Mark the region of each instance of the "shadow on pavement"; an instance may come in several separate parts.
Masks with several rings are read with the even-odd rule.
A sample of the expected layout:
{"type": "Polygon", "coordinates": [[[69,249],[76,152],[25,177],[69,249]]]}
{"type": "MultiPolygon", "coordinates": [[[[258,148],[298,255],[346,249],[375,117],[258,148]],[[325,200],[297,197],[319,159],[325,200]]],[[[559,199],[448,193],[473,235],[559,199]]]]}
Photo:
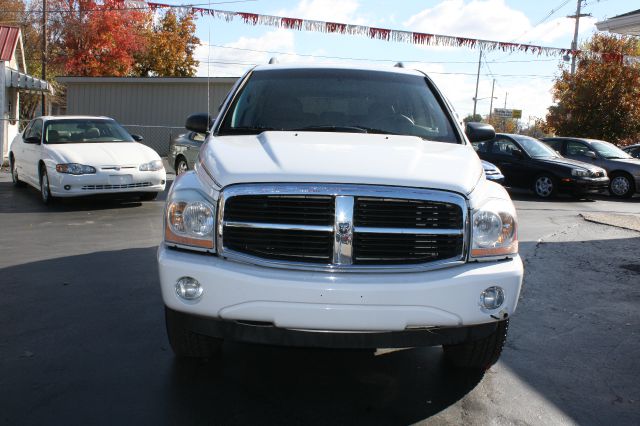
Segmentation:
{"type": "MultiPolygon", "coordinates": [[[[408,349],[376,355],[369,351],[298,349],[226,343],[222,360],[185,362],[174,359],[165,336],[162,303],[158,288],[154,247],[57,258],[0,269],[3,296],[0,300],[0,421],[4,424],[315,424],[340,423],[404,424],[417,422],[442,412],[446,407],[462,405],[475,420],[494,418],[493,404],[511,404],[523,390],[517,387],[500,390],[507,399],[495,401],[480,388],[499,386],[500,377],[493,377],[489,386],[479,377],[448,370],[442,365],[441,348],[408,349]],[[488,402],[489,411],[478,410],[478,400],[488,402]]],[[[512,321],[511,334],[501,362],[531,389],[580,423],[630,424],[640,413],[638,399],[640,368],[638,332],[640,291],[637,271],[621,266],[637,262],[640,238],[619,240],[601,240],[585,243],[549,243],[523,247],[528,254],[524,297],[512,321]],[[591,250],[598,254],[624,250],[619,257],[603,261],[583,255],[591,250]]]]}
{"type": "MultiPolygon", "coordinates": [[[[139,196],[135,194],[120,194],[63,198],[56,198],[50,205],[45,205],[41,202],[39,192],[34,188],[25,184],[16,188],[11,182],[0,182],[0,213],[60,213],[72,211],[95,211],[112,209],[117,208],[129,208],[141,206],[144,202],[140,200],[139,196]]],[[[164,192],[159,194],[157,198],[151,202],[164,202],[168,191],[173,181],[168,181],[167,186],[164,192]]]]}

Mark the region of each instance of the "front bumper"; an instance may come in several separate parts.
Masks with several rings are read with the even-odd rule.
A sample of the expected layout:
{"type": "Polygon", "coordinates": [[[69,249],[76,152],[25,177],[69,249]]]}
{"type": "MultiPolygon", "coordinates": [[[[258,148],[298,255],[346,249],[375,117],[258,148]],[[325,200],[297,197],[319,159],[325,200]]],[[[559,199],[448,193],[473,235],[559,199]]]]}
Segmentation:
{"type": "Polygon", "coordinates": [[[597,192],[595,193],[605,192],[608,188],[610,180],[608,177],[594,178],[577,178],[573,177],[571,178],[564,178],[560,180],[560,189],[567,192],[584,193],[590,193],[597,192]]]}
{"type": "Polygon", "coordinates": [[[160,245],[158,257],[161,290],[165,305],[171,310],[209,319],[237,322],[254,322],[282,329],[331,332],[399,332],[418,328],[447,327],[461,327],[495,322],[513,313],[516,308],[523,276],[522,262],[518,256],[509,260],[480,263],[468,263],[460,266],[425,272],[399,273],[326,273],[268,268],[234,262],[211,255],[176,250],[160,245]],[[175,290],[175,281],[184,276],[194,277],[205,288],[202,297],[193,303],[179,298],[175,290]],[[501,286],[505,291],[505,302],[497,311],[486,311],[480,305],[480,293],[490,286],[501,286]]]}
{"type": "Polygon", "coordinates": [[[154,192],[163,192],[166,185],[166,170],[150,171],[144,171],[125,169],[118,171],[104,171],[98,170],[95,174],[79,175],[64,174],[48,168],[49,183],[51,194],[56,197],[72,197],[107,194],[154,192]]]}

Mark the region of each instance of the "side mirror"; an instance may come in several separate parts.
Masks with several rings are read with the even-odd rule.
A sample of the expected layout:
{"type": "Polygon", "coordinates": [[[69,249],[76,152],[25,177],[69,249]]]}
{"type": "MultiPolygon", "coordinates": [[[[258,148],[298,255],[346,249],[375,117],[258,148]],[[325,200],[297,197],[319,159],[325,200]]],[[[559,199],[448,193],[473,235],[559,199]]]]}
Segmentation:
{"type": "Polygon", "coordinates": [[[478,142],[482,141],[491,140],[495,138],[495,129],[490,125],[485,123],[471,122],[467,122],[465,132],[470,142],[478,142]]]}
{"type": "Polygon", "coordinates": [[[202,133],[204,134],[208,132],[212,120],[211,116],[205,113],[197,113],[189,116],[186,121],[185,126],[186,129],[198,133],[202,133]]]}
{"type": "Polygon", "coordinates": [[[596,153],[593,151],[586,151],[584,155],[589,158],[594,159],[598,158],[597,157],[596,153]]]}
{"type": "Polygon", "coordinates": [[[142,142],[144,139],[141,135],[133,134],[131,134],[131,136],[134,140],[134,141],[138,142],[142,142]]]}
{"type": "Polygon", "coordinates": [[[41,138],[36,136],[32,136],[24,139],[24,142],[28,144],[40,144],[41,140],[41,138]]]}
{"type": "Polygon", "coordinates": [[[524,159],[525,157],[523,152],[519,150],[515,150],[511,151],[512,156],[518,159],[524,159]]]}

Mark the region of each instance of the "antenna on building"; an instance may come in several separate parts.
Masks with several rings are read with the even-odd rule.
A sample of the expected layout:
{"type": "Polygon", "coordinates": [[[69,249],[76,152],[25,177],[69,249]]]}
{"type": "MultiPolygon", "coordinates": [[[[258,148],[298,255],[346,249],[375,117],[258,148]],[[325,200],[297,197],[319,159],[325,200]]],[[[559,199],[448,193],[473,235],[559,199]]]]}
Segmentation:
{"type": "Polygon", "coordinates": [[[277,58],[278,57],[273,57],[269,60],[268,64],[272,65],[274,64],[278,64],[279,62],[277,58]]]}
{"type": "Polygon", "coordinates": [[[395,66],[393,67],[404,68],[404,66],[403,62],[398,62],[394,65],[395,66]]]}

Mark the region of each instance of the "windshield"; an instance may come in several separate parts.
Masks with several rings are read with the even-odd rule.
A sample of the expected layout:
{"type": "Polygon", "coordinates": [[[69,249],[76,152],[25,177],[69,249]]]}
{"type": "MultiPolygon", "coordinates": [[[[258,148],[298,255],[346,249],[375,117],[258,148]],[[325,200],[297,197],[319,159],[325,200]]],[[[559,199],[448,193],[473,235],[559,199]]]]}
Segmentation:
{"type": "Polygon", "coordinates": [[[279,69],[253,72],[227,113],[218,131],[218,135],[247,134],[256,134],[266,130],[346,132],[411,135],[434,141],[460,143],[447,114],[434,95],[425,78],[420,76],[387,72],[337,69],[279,69]]]}
{"type": "Polygon", "coordinates": [[[526,152],[530,157],[535,158],[559,157],[558,153],[551,148],[547,145],[537,139],[526,136],[520,135],[511,135],[520,145],[526,152]]]}
{"type": "Polygon", "coordinates": [[[133,142],[131,135],[115,121],[111,120],[81,119],[67,119],[65,120],[57,120],[47,121],[45,131],[45,143],[50,144],[79,143],[122,142],[133,142]]]}
{"type": "Polygon", "coordinates": [[[608,142],[602,141],[589,141],[592,148],[596,150],[598,154],[607,159],[628,159],[633,157],[619,148],[612,144],[608,142]]]}

